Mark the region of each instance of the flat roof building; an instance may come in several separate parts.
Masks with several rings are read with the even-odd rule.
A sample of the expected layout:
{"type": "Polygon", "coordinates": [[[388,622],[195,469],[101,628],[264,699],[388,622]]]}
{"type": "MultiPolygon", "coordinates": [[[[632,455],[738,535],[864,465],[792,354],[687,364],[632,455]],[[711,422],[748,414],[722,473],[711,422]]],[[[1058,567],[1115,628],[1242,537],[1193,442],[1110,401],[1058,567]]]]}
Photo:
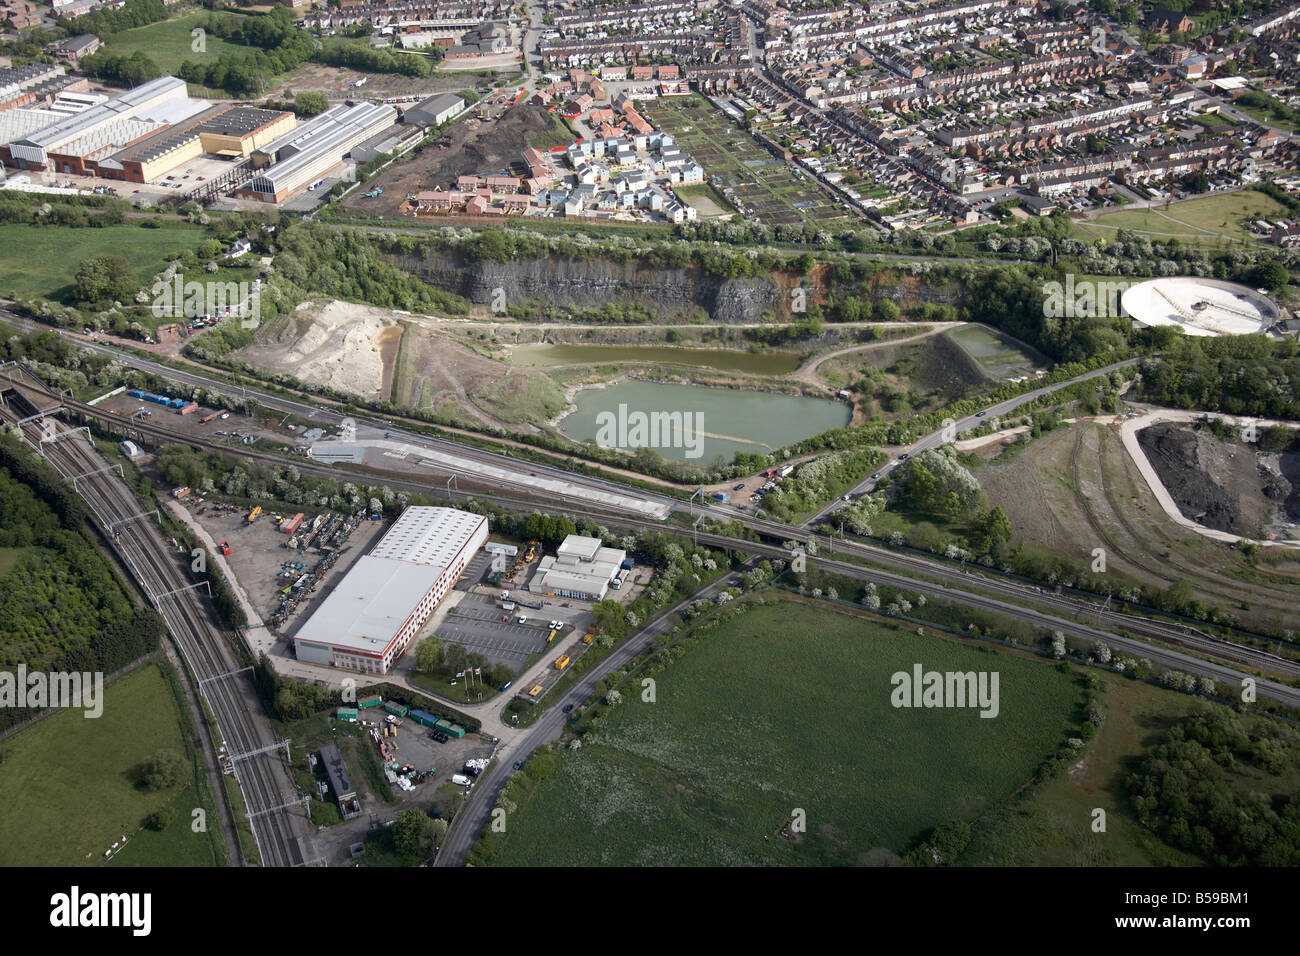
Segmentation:
{"type": "Polygon", "coordinates": [[[340,165],[351,150],[370,138],[390,128],[396,123],[397,111],[392,105],[359,103],[350,107],[343,105],[335,106],[289,133],[275,139],[253,153],[253,164],[268,167],[235,194],[263,201],[279,203],[340,165]]]}
{"type": "Polygon", "coordinates": [[[543,558],[528,585],[528,590],[553,596],[598,601],[605,599],[611,581],[619,575],[627,553],[622,550],[605,547],[598,538],[569,534],[556,550],[556,555],[543,558]]]}
{"type": "Polygon", "coordinates": [[[440,125],[463,110],[465,105],[463,97],[450,93],[442,93],[428,98],[404,112],[404,123],[420,125],[440,125]]]}
{"type": "Polygon", "coordinates": [[[299,661],[371,673],[387,673],[487,538],[487,517],[455,509],[436,507],[411,507],[406,509],[368,554],[360,559],[293,638],[299,661]]]}
{"type": "Polygon", "coordinates": [[[333,791],[344,820],[359,815],[361,810],[356,791],[337,744],[329,743],[321,747],[319,755],[324,767],[330,787],[333,791]]]}

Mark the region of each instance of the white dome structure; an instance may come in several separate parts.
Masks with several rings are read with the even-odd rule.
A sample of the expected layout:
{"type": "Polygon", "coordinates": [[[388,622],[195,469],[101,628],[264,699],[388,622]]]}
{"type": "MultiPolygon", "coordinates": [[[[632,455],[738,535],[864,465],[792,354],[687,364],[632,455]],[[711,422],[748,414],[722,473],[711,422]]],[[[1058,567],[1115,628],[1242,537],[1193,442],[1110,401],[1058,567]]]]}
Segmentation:
{"type": "Polygon", "coordinates": [[[1237,335],[1265,332],[1279,321],[1282,312],[1276,302],[1264,293],[1239,284],[1214,279],[1184,276],[1152,279],[1132,286],[1123,292],[1121,302],[1123,312],[1143,326],[1178,325],[1188,335],[1237,335]]]}

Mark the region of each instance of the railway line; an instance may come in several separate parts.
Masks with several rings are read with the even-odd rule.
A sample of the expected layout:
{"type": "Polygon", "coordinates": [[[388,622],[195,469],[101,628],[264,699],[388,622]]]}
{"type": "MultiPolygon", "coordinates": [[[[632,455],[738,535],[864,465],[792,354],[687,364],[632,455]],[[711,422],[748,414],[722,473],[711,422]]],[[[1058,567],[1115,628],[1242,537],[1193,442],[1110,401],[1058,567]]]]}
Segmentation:
{"type": "MultiPolygon", "coordinates": [[[[1063,592],[1057,592],[996,575],[952,566],[945,562],[850,539],[832,539],[800,528],[706,504],[695,504],[692,510],[722,523],[737,521],[773,541],[793,541],[805,549],[815,539],[820,549],[838,552],[919,578],[906,578],[903,585],[919,591],[926,579],[944,586],[928,593],[974,606],[975,590],[999,598],[998,612],[1015,615],[1031,606],[1070,617],[1052,626],[1070,631],[1079,615],[1091,621],[1094,638],[1118,647],[1116,631],[1151,640],[1264,673],[1275,673],[1286,679],[1300,679],[1300,663],[1272,653],[1211,637],[1189,626],[1117,611],[1098,601],[1063,592]]],[[[663,523],[608,507],[595,506],[589,499],[535,493],[525,485],[512,489],[483,485],[474,497],[509,507],[567,508],[573,517],[603,518],[643,530],[664,530],[663,523]]],[[[181,433],[159,420],[133,420],[128,423],[104,409],[63,398],[61,403],[73,413],[161,440],[179,442],[209,451],[283,466],[285,457],[243,446],[236,448],[181,433]]],[[[348,472],[380,478],[392,488],[426,493],[443,490],[418,480],[405,480],[393,473],[364,470],[348,472]]],[[[337,480],[341,473],[337,465],[323,465],[304,459],[292,460],[302,473],[337,480]]],[[[754,543],[742,537],[714,536],[727,547],[753,550],[754,543]]],[[[465,451],[461,445],[410,433],[412,443],[437,442],[465,451]]],[[[1152,658],[1153,647],[1138,643],[1138,656],[1152,658]]],[[[483,452],[485,459],[511,461],[501,456],[483,452]]],[[[789,559],[789,552],[778,549],[773,555],[789,559]]],[[[534,465],[541,472],[547,466],[534,465]]]]}
{"type": "Polygon", "coordinates": [[[306,831],[302,811],[292,812],[302,803],[289,774],[277,754],[278,748],[249,680],[241,670],[226,633],[214,619],[211,606],[199,598],[159,530],[125,481],[107,464],[81,430],[70,430],[52,417],[24,423],[6,406],[0,415],[19,426],[26,440],[55,470],[75,484],[114,547],[165,622],[215,720],[247,809],[249,822],[262,866],[291,866],[310,861],[303,838],[306,831]]]}

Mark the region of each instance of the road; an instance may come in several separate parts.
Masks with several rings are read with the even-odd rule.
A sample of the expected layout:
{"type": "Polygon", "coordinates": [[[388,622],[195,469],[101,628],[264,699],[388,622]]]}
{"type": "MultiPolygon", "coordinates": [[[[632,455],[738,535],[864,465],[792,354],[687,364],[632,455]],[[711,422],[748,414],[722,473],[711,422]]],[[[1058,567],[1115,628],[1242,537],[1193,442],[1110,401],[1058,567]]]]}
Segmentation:
{"type": "Polygon", "coordinates": [[[552,701],[534,725],[499,750],[497,758],[475,784],[453,822],[436,862],[437,866],[458,866],[490,818],[500,792],[514,771],[512,763],[525,761],[543,745],[561,737],[571,716],[562,709],[566,706],[578,707],[590,697],[595,684],[650,648],[656,638],[670,631],[677,617],[692,601],[713,598],[722,590],[738,580],[739,572],[733,571],[655,616],[634,637],[627,640],[585,674],[560,697],[552,701]]]}
{"type": "MultiPolygon", "coordinates": [[[[311,861],[303,809],[287,810],[283,805],[299,795],[277,752],[254,753],[276,742],[247,674],[235,674],[240,665],[232,649],[231,638],[214,618],[211,604],[198,596],[162,533],[116,469],[111,470],[81,430],[72,431],[61,422],[56,422],[54,439],[43,433],[41,420],[27,423],[21,429],[29,444],[64,477],[75,480],[73,484],[91,508],[112,545],[163,619],[187,664],[191,676],[216,719],[222,743],[234,760],[235,774],[247,808],[260,859],[263,866],[292,866],[311,861]]],[[[19,419],[6,407],[2,416],[15,423],[19,419]]]]}
{"type": "MultiPolygon", "coordinates": [[[[907,447],[902,455],[890,461],[871,477],[864,479],[847,493],[855,497],[873,490],[878,480],[896,469],[904,460],[925,450],[937,448],[955,440],[956,435],[989,419],[1007,416],[1023,406],[1047,394],[1087,380],[1109,374],[1113,371],[1136,364],[1138,359],[1134,358],[1112,364],[1057,383],[1026,392],[1014,398],[990,407],[981,412],[955,421],[952,425],[935,431],[907,447]]],[[[838,500],[831,502],[803,522],[801,528],[815,527],[827,516],[843,504],[838,500]]]]}

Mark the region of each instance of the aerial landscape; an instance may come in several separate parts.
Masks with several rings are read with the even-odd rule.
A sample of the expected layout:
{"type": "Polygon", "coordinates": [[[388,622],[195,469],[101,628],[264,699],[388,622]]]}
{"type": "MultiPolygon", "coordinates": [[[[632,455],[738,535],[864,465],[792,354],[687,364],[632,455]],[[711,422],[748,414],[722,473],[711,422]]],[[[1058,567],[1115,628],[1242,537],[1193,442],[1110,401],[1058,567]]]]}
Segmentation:
{"type": "Polygon", "coordinates": [[[36,917],[54,927],[119,927],[150,935],[149,895],[211,886],[250,868],[835,868],[949,875],[974,894],[1048,866],[1101,874],[1091,918],[1108,928],[1247,929],[1265,904],[1250,876],[1300,859],[1300,2],[1186,0],[475,0],[0,0],[0,865],[42,869],[36,917]]]}

